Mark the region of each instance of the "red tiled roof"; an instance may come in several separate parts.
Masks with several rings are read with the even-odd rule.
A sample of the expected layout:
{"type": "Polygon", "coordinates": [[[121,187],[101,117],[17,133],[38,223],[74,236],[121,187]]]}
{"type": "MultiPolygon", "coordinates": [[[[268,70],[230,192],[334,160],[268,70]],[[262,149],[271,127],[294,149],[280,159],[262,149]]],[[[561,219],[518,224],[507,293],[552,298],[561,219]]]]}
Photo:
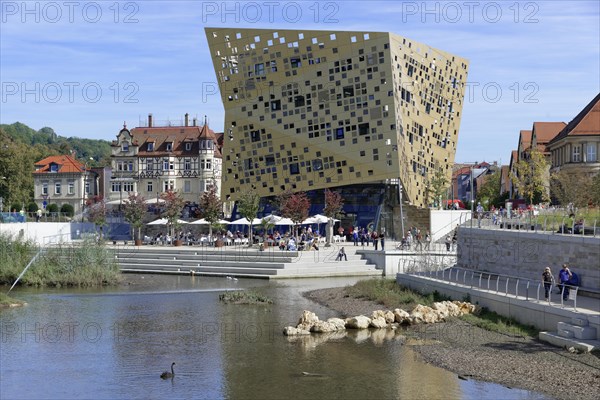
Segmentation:
{"type": "Polygon", "coordinates": [[[533,127],[532,134],[535,135],[536,141],[538,145],[542,144],[546,144],[552,140],[566,125],[564,122],[534,122],[533,127]]]}
{"type": "Polygon", "coordinates": [[[135,141],[139,143],[138,156],[158,156],[170,154],[183,155],[197,155],[199,150],[198,139],[212,139],[215,144],[215,149],[217,144],[216,135],[206,124],[202,126],[155,127],[141,127],[135,128],[130,131],[135,141]],[[148,143],[153,143],[155,148],[151,151],[148,151],[148,143]],[[167,143],[172,143],[172,150],[167,152],[167,143]],[[186,150],[185,143],[191,143],[190,150],[186,150]]]}
{"type": "Polygon", "coordinates": [[[522,130],[520,131],[519,140],[519,150],[524,151],[530,148],[531,146],[532,131],[530,130],[522,130]]]}
{"type": "Polygon", "coordinates": [[[582,111],[561,130],[549,143],[553,143],[566,137],[567,136],[592,135],[600,135],[600,93],[593,100],[584,107],[582,111]]]}
{"type": "Polygon", "coordinates": [[[39,174],[44,173],[48,173],[50,170],[50,164],[58,164],[58,169],[57,173],[80,173],[84,171],[85,165],[71,156],[67,155],[59,155],[57,156],[50,156],[38,161],[35,165],[36,170],[33,172],[39,174]]]}

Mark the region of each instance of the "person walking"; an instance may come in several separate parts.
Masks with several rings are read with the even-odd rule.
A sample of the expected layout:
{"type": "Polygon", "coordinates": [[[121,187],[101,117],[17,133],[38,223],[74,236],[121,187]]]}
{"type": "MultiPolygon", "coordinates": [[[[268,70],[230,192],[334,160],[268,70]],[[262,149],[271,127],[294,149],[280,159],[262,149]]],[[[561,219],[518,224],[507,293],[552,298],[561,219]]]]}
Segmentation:
{"type": "Polygon", "coordinates": [[[379,240],[378,239],[378,235],[377,231],[374,230],[371,234],[371,239],[373,240],[374,246],[374,250],[378,250],[378,244],[379,240]]]}
{"type": "Polygon", "coordinates": [[[358,246],[359,237],[358,230],[354,230],[352,234],[352,235],[354,246],[358,246]]]}
{"type": "Polygon", "coordinates": [[[447,235],[445,241],[446,248],[449,253],[451,249],[451,246],[452,240],[450,235],[447,235]]]}
{"type": "Polygon", "coordinates": [[[484,209],[480,202],[479,201],[476,209],[478,224],[478,228],[481,228],[481,220],[483,217],[484,209]]]}
{"type": "Polygon", "coordinates": [[[551,291],[552,286],[554,283],[554,278],[551,272],[551,271],[550,267],[546,267],[543,273],[542,274],[542,280],[544,285],[545,295],[545,299],[549,301],[549,295],[551,291]]]}
{"type": "Polygon", "coordinates": [[[382,251],[386,250],[384,248],[384,232],[382,231],[379,237],[380,239],[381,249],[382,251]]]}

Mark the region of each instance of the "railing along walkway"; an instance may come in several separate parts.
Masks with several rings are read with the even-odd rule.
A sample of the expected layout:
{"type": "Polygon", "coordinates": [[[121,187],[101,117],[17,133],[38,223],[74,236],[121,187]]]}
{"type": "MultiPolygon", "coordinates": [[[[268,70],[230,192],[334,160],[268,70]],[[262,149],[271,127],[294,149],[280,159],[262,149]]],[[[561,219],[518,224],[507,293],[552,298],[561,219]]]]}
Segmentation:
{"type": "Polygon", "coordinates": [[[540,280],[533,280],[526,278],[479,271],[457,267],[448,268],[417,272],[418,271],[406,272],[409,274],[425,277],[453,284],[486,291],[513,298],[522,298],[527,301],[546,302],[551,306],[563,308],[572,304],[575,311],[577,311],[578,301],[586,304],[579,304],[585,309],[600,315],[598,300],[582,296],[578,296],[579,287],[570,285],[558,285],[562,286],[560,295],[555,292],[557,285],[552,285],[549,291],[549,296],[548,300],[544,300],[544,283],[540,280]],[[552,302],[552,295],[559,295],[560,303],[552,302]],[[567,300],[563,300],[565,289],[569,289],[569,295],[567,300]]]}

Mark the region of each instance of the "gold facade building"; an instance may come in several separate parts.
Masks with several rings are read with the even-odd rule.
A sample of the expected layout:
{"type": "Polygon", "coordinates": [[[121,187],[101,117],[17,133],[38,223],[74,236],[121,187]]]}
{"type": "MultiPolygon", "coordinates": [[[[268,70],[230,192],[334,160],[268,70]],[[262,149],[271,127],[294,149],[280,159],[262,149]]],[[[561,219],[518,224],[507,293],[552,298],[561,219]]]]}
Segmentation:
{"type": "Polygon", "coordinates": [[[404,200],[420,207],[427,207],[426,182],[437,168],[443,168],[449,181],[454,160],[467,77],[468,60],[391,33],[261,29],[206,28],[206,33],[225,111],[222,198],[236,200],[241,192],[253,189],[263,197],[274,196],[286,190],[299,191],[363,184],[402,182],[404,200]]]}

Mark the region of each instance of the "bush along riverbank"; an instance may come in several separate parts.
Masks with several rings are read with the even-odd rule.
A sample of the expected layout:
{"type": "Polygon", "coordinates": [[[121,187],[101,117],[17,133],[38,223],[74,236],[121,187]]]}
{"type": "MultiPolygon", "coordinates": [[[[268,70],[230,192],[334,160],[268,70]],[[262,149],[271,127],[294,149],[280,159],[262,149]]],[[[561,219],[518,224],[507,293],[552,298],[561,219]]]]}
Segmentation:
{"type": "Polygon", "coordinates": [[[39,255],[19,281],[19,285],[32,286],[48,286],[61,287],[66,286],[93,287],[118,284],[121,279],[121,274],[110,250],[105,247],[103,243],[91,239],[78,243],[61,244],[41,249],[32,242],[5,235],[0,235],[0,284],[12,285],[28,264],[39,251],[39,255]]]}
{"type": "Polygon", "coordinates": [[[22,306],[26,304],[25,302],[10,297],[3,293],[0,293],[0,308],[4,308],[22,306]]]}

